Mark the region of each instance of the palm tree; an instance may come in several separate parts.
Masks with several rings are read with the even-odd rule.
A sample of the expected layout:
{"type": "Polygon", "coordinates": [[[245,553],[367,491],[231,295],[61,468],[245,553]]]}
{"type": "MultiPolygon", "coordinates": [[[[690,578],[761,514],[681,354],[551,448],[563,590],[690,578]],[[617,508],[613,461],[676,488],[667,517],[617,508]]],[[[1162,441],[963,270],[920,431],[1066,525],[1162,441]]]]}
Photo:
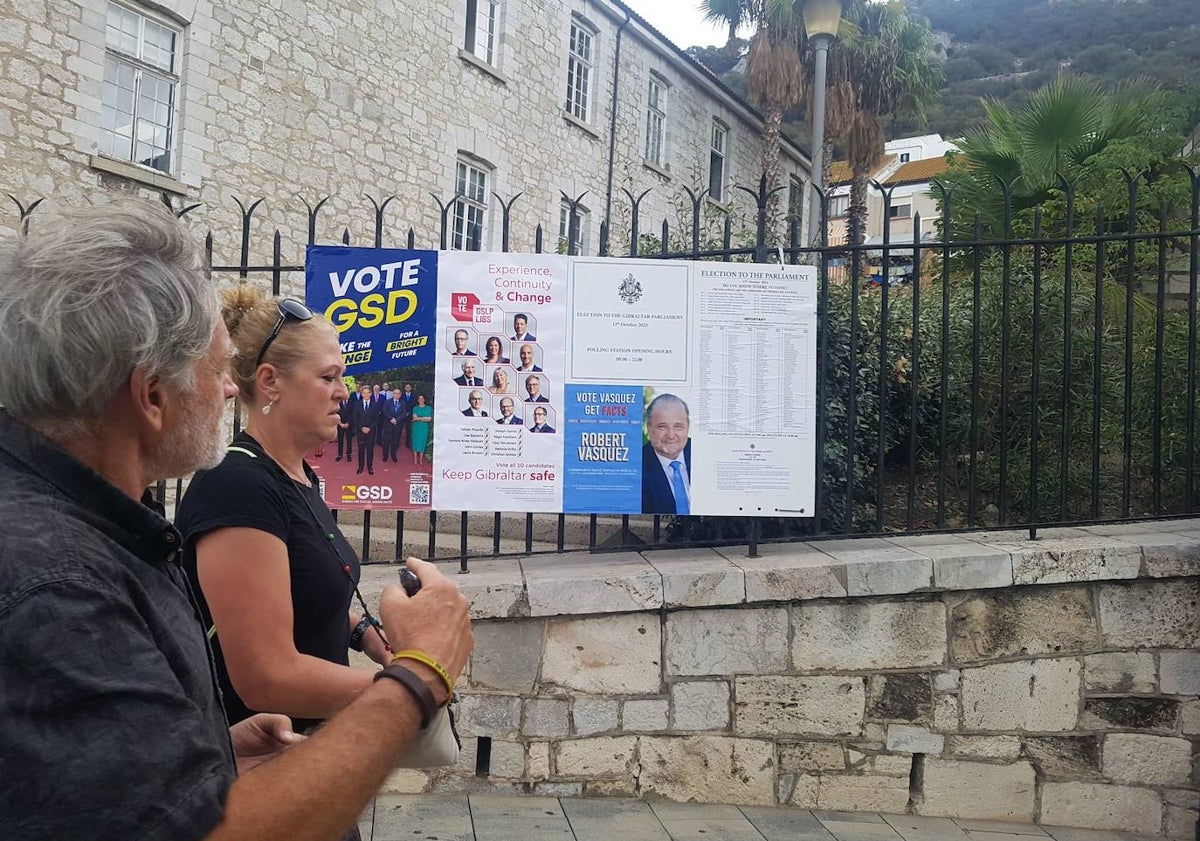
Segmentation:
{"type": "MultiPolygon", "coordinates": [[[[802,101],[805,77],[800,51],[803,43],[803,26],[795,0],[701,0],[700,9],[708,20],[728,26],[731,48],[739,29],[752,26],[746,78],[749,98],[762,109],[764,119],[762,161],[768,189],[773,190],[779,186],[780,133],[785,112],[802,101]]],[[[778,195],[773,193],[768,208],[768,231],[776,231],[779,222],[778,195]]]]}
{"type": "Polygon", "coordinates": [[[865,237],[867,210],[867,183],[871,172],[883,157],[885,138],[882,120],[901,111],[913,112],[923,120],[925,107],[936,96],[943,82],[942,66],[935,56],[931,31],[926,19],[908,15],[903,4],[897,0],[881,3],[854,0],[830,56],[830,79],[827,114],[827,136],[840,138],[845,145],[852,176],[848,216],[850,244],[861,244],[865,237]]]}
{"type": "MultiPolygon", "coordinates": [[[[1135,80],[1108,92],[1088,79],[1065,74],[1033,93],[1027,103],[1016,112],[1000,101],[985,101],[988,122],[966,134],[944,180],[953,192],[956,207],[978,213],[986,231],[1002,236],[1005,202],[1003,185],[1010,185],[1010,208],[1013,214],[1045,203],[1061,189],[1060,176],[1069,182],[1087,171],[1088,161],[1111,144],[1136,139],[1153,127],[1155,109],[1150,109],[1146,83],[1135,80]]],[[[971,213],[966,211],[961,218],[969,220],[971,213]]],[[[965,228],[955,235],[970,234],[965,228]]]]}

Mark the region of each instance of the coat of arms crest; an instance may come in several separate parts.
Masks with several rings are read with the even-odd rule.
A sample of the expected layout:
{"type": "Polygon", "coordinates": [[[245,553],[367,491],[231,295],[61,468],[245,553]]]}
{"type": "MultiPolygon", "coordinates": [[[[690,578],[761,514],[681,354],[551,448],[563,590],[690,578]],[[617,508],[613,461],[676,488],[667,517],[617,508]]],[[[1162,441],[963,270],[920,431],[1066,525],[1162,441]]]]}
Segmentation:
{"type": "Polygon", "coordinates": [[[642,296],[642,286],[631,272],[626,278],[621,281],[618,291],[619,297],[627,304],[632,304],[638,301],[642,296]]]}

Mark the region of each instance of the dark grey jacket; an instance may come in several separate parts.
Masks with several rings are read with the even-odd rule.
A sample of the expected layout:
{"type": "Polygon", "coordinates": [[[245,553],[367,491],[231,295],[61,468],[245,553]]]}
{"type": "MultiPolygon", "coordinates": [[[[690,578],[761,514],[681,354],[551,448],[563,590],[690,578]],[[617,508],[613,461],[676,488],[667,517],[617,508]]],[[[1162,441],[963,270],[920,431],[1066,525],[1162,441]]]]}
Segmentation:
{"type": "Polygon", "coordinates": [[[180,534],[161,516],[133,499],[0,410],[0,684],[0,780],[0,824],[5,841],[59,839],[199,839],[220,821],[236,769],[204,634],[179,561],[180,534]]]}

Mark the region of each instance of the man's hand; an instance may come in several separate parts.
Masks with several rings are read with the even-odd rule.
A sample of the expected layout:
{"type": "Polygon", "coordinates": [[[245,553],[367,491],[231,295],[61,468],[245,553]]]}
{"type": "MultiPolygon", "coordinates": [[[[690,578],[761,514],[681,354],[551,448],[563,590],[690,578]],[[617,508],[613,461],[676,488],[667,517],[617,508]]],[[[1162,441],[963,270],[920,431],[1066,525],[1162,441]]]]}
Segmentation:
{"type": "Polygon", "coordinates": [[[302,741],[307,737],[292,730],[292,722],[287,715],[259,713],[230,727],[230,736],[233,746],[238,773],[241,774],[256,766],[273,758],[291,746],[302,741]]]}
{"type": "MultiPolygon", "coordinates": [[[[474,638],[468,614],[469,603],[450,579],[440,573],[433,564],[410,557],[406,560],[407,567],[419,577],[422,589],[410,599],[400,585],[390,585],[384,589],[380,604],[380,615],[387,631],[387,636],[394,650],[417,649],[437,659],[455,681],[461,673],[474,644],[474,638]]],[[[446,699],[445,687],[434,681],[430,687],[439,702],[446,699]]]]}

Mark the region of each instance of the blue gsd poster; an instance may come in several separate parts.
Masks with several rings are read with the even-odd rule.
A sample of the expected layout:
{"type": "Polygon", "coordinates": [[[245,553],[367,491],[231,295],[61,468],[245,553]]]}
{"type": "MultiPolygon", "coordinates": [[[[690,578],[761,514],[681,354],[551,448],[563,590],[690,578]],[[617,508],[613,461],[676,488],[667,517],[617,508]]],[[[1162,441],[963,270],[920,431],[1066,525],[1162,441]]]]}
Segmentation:
{"type": "Polygon", "coordinates": [[[433,362],[435,357],[433,337],[436,328],[438,252],[425,250],[357,248],[343,246],[311,245],[307,248],[306,271],[306,304],[316,312],[322,314],[337,327],[347,375],[354,375],[433,362]]]}

